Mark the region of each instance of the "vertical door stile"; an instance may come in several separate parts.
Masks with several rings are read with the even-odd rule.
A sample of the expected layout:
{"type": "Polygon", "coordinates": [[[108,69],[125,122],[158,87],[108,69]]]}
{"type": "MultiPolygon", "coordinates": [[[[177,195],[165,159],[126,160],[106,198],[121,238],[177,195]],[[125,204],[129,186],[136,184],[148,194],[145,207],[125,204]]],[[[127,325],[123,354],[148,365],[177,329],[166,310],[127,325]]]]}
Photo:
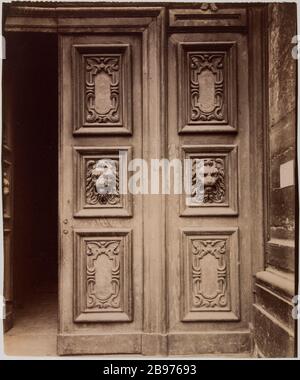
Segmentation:
{"type": "MultiPolygon", "coordinates": [[[[144,319],[143,354],[147,355],[156,354],[166,355],[167,351],[166,324],[167,317],[166,292],[165,219],[165,197],[161,194],[144,195],[144,267],[144,319]]],[[[151,160],[156,159],[160,160],[165,158],[165,110],[164,106],[165,92],[165,77],[164,73],[165,63],[164,56],[165,32],[165,10],[163,9],[158,17],[152,22],[144,33],[144,88],[143,99],[144,103],[143,144],[143,152],[144,158],[148,165],[149,191],[151,193],[151,179],[150,174],[151,160]]]]}

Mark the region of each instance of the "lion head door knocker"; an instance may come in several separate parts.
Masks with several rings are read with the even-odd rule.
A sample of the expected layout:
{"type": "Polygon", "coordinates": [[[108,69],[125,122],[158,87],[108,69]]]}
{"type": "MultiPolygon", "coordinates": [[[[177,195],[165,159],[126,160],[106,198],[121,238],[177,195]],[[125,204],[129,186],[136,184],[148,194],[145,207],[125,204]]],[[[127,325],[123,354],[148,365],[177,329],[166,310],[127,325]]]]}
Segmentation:
{"type": "Polygon", "coordinates": [[[204,196],[202,198],[202,203],[223,203],[225,200],[225,186],[224,163],[223,159],[219,158],[207,158],[200,160],[194,160],[192,171],[192,195],[197,202],[197,193],[202,193],[199,190],[199,186],[202,186],[204,192],[204,196]],[[201,170],[197,170],[197,161],[202,161],[202,165],[201,170]]]}
{"type": "Polygon", "coordinates": [[[120,201],[119,185],[118,166],[118,161],[110,159],[101,159],[97,161],[92,160],[87,163],[86,197],[87,203],[91,205],[96,205],[98,202],[102,205],[117,205],[120,201]]]}

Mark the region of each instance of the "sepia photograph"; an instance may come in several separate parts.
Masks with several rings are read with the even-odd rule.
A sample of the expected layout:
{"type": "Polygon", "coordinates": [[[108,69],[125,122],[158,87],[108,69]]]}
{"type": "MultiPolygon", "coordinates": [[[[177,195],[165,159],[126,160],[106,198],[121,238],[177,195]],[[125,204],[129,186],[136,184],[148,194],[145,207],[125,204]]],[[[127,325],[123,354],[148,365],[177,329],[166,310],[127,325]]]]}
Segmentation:
{"type": "Polygon", "coordinates": [[[4,1],[0,3],[2,15],[1,117],[2,229],[0,233],[1,360],[48,359],[97,360],[102,375],[199,375],[201,362],[209,360],[237,360],[298,359],[299,282],[298,145],[298,61],[300,57],[299,8],[297,1],[233,1],[229,2],[151,1],[4,1]]]}

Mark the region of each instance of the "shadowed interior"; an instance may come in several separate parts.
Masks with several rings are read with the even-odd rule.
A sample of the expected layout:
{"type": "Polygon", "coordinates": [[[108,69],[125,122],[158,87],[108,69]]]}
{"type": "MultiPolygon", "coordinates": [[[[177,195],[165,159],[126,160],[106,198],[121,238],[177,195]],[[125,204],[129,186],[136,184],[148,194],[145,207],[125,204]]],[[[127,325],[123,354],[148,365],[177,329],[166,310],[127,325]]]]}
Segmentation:
{"type": "MultiPolygon", "coordinates": [[[[11,124],[14,156],[14,214],[13,237],[14,252],[13,265],[13,278],[15,313],[14,327],[6,334],[12,336],[19,330],[29,334],[45,333],[49,325],[56,330],[56,324],[58,261],[58,190],[58,79],[57,38],[56,34],[38,33],[7,33],[6,38],[6,56],[3,75],[4,79],[5,103],[6,120],[11,124]],[[43,312],[48,317],[42,317],[43,312]]],[[[20,349],[23,344],[19,341],[20,349]]]]}

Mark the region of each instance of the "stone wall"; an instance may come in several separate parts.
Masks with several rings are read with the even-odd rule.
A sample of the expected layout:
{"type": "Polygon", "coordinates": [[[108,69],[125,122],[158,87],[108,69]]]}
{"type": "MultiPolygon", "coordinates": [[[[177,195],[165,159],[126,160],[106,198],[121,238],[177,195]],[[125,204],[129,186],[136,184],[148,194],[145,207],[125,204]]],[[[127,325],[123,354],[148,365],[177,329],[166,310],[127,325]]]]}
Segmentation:
{"type": "Polygon", "coordinates": [[[254,328],[255,348],[257,356],[274,357],[291,357],[295,355],[295,322],[292,317],[292,298],[295,293],[294,279],[295,261],[295,208],[296,180],[295,173],[296,155],[295,151],[296,143],[296,96],[297,62],[292,56],[292,37],[297,34],[296,25],[296,4],[273,3],[268,5],[268,95],[269,101],[267,141],[268,146],[266,164],[267,189],[265,202],[266,232],[266,244],[265,271],[256,274],[254,314],[254,328]]]}

